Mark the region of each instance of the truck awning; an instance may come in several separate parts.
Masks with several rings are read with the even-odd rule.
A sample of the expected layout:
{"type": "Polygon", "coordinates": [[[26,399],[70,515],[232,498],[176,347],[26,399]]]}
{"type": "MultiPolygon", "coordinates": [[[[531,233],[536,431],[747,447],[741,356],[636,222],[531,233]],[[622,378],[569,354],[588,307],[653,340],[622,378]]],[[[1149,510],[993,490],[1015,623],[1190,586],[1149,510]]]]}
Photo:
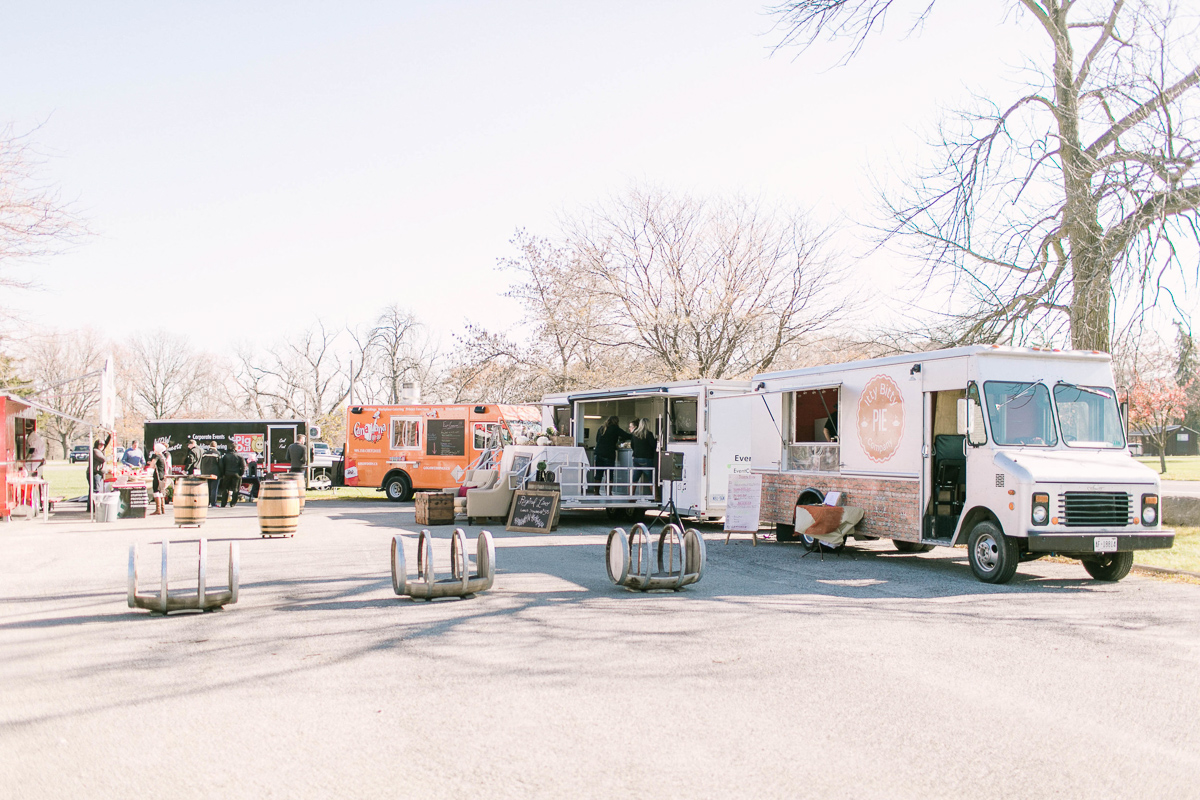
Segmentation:
{"type": "Polygon", "coordinates": [[[507,420],[529,422],[541,422],[541,413],[539,408],[535,406],[523,405],[504,405],[498,405],[500,416],[507,420]]]}

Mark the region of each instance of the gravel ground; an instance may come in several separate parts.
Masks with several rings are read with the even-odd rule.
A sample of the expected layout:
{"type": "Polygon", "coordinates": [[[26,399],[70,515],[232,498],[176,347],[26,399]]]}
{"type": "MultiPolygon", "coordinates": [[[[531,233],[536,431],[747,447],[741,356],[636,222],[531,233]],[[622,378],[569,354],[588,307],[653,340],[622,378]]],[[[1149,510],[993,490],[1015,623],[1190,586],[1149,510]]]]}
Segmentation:
{"type": "MultiPolygon", "coordinates": [[[[609,585],[603,565],[604,521],[568,518],[556,535],[497,533],[497,587],[473,599],[422,603],[393,596],[387,571],[390,535],[414,528],[411,505],[333,501],[310,504],[295,539],[259,540],[252,508],[217,509],[202,530],[210,542],[210,586],[223,574],[222,550],[231,539],[241,545],[241,599],[221,612],[154,617],[125,604],[127,547],[139,541],[143,583],[157,585],[159,537],[195,538],[154,518],[97,526],[58,517],[48,525],[20,521],[0,528],[0,797],[542,797],[1064,797],[1196,796],[1200,770],[1200,586],[1133,576],[1118,584],[1093,583],[1078,564],[1031,562],[1008,587],[987,587],[972,578],[962,549],[900,556],[883,543],[857,543],[842,557],[806,557],[796,545],[730,543],[711,529],[706,577],[682,593],[639,595],[609,585]]],[[[172,585],[194,578],[194,543],[172,549],[172,585]]],[[[434,561],[447,569],[450,528],[439,528],[434,561]]]]}

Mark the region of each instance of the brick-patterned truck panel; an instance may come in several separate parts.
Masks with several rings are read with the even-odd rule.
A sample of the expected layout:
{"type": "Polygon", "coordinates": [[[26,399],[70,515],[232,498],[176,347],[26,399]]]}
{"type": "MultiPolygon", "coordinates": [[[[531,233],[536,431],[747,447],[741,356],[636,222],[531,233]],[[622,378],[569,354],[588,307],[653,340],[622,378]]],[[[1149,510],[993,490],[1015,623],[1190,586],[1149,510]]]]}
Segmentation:
{"type": "Polygon", "coordinates": [[[800,493],[811,486],[823,492],[840,491],[844,493],[844,505],[864,508],[864,517],[856,530],[865,535],[916,542],[920,541],[919,498],[919,482],[915,479],[857,477],[808,473],[763,473],[760,522],[767,524],[791,524],[794,519],[794,509],[800,493]]]}

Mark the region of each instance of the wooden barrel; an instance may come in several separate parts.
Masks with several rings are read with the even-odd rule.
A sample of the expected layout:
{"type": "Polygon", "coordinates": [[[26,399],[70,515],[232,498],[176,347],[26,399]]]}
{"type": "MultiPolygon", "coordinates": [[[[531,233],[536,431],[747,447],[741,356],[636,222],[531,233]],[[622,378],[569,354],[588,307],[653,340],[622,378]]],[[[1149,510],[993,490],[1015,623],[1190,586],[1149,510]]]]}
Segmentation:
{"type": "Polygon", "coordinates": [[[276,476],[278,480],[293,481],[297,488],[299,503],[299,508],[301,512],[304,510],[306,497],[306,482],[304,473],[295,473],[288,472],[284,473],[280,473],[276,476]]]}
{"type": "Polygon", "coordinates": [[[261,483],[257,505],[261,536],[292,536],[296,532],[300,506],[296,482],[291,480],[268,480],[261,483]]]}
{"type": "Polygon", "coordinates": [[[174,521],[177,526],[190,525],[198,526],[204,523],[207,517],[208,497],[208,483],[206,479],[196,476],[184,476],[177,479],[174,496],[173,511],[174,521]]]}

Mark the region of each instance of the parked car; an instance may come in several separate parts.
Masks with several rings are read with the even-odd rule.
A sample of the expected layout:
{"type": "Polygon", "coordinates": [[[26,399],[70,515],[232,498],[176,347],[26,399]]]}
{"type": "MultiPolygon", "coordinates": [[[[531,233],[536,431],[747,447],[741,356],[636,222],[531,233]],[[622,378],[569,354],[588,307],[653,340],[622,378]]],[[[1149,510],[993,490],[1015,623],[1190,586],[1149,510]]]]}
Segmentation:
{"type": "Polygon", "coordinates": [[[335,453],[329,444],[325,442],[312,442],[312,453],[311,466],[315,469],[328,469],[332,467],[336,461],[341,461],[340,453],[335,453]]]}
{"type": "Polygon", "coordinates": [[[73,447],[69,457],[70,463],[85,462],[89,460],[90,448],[86,445],[77,445],[73,447]]]}

